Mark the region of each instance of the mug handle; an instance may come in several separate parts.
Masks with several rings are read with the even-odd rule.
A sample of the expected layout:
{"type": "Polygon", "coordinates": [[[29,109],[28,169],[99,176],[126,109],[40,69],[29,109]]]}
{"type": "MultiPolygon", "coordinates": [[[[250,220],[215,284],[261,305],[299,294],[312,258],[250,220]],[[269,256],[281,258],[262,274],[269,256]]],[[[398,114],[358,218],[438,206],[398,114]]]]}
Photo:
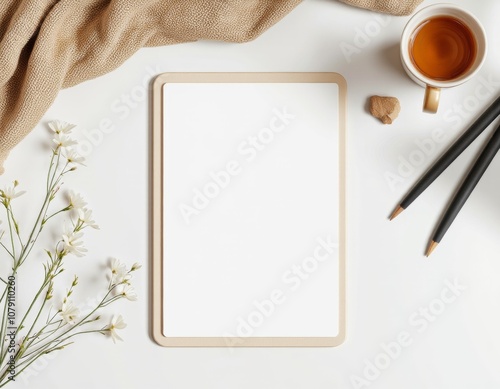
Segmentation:
{"type": "Polygon", "coordinates": [[[436,113],[438,109],[439,102],[441,89],[439,88],[428,85],[426,85],[426,86],[423,109],[424,112],[432,113],[436,113]]]}

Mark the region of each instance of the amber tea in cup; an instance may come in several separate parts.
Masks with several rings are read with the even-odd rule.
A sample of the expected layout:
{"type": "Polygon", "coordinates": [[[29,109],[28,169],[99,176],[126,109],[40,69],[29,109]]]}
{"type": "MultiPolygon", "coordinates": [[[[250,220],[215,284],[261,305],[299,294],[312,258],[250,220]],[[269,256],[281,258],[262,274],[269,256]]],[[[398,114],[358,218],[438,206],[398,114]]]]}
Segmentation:
{"type": "Polygon", "coordinates": [[[477,44],[473,33],[470,28],[460,20],[450,16],[436,16],[422,22],[415,30],[409,42],[410,47],[409,50],[411,59],[416,68],[423,74],[432,79],[440,81],[447,81],[455,79],[468,72],[475,60],[477,53],[477,44]]]}
{"type": "Polygon", "coordinates": [[[423,8],[412,16],[405,26],[401,39],[400,48],[401,61],[404,69],[410,78],[419,85],[425,88],[423,107],[423,112],[436,113],[438,109],[442,89],[449,89],[465,83],[477,74],[484,62],[487,52],[487,41],[485,32],[479,20],[469,12],[462,8],[453,4],[435,4],[430,6],[423,8]]]}

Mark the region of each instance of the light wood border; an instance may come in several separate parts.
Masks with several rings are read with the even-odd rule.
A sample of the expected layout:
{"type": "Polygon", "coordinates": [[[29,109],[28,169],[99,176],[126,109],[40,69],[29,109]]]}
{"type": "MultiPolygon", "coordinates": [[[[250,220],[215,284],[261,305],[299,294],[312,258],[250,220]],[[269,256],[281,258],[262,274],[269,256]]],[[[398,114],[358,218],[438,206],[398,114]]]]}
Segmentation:
{"type": "Polygon", "coordinates": [[[220,337],[165,337],[163,331],[163,234],[162,230],[163,218],[163,99],[163,86],[167,83],[336,83],[339,88],[339,178],[340,182],[339,245],[339,334],[335,337],[262,337],[234,338],[231,347],[326,347],[337,346],[346,339],[346,252],[347,246],[346,225],[346,117],[347,85],[345,79],[337,73],[324,72],[322,73],[164,73],[157,76],[152,85],[152,135],[151,154],[152,174],[151,197],[152,201],[151,212],[152,233],[151,238],[151,276],[152,286],[151,297],[152,317],[151,326],[153,339],[161,346],[170,347],[228,347],[228,339],[220,337]]]}

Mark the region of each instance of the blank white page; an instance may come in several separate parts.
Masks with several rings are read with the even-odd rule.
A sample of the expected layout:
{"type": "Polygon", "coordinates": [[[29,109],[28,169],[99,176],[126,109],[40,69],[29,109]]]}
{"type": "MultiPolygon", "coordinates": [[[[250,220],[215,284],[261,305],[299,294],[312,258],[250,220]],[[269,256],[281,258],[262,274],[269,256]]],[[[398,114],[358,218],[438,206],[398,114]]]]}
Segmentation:
{"type": "Polygon", "coordinates": [[[336,83],[166,83],[163,88],[163,251],[163,334],[167,337],[334,337],[339,333],[339,91],[336,83]]]}

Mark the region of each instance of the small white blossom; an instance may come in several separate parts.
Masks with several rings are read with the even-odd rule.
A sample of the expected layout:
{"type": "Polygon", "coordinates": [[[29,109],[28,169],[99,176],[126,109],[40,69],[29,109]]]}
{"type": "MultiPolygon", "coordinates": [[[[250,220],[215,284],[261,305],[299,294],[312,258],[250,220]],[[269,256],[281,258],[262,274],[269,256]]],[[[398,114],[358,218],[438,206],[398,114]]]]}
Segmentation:
{"type": "Polygon", "coordinates": [[[87,203],[80,194],[70,191],[69,194],[69,207],[72,209],[78,210],[84,208],[87,204],[87,203]]]}
{"type": "Polygon", "coordinates": [[[63,246],[63,250],[69,254],[73,254],[76,256],[80,257],[84,256],[87,251],[88,250],[83,247],[83,243],[80,239],[82,238],[83,234],[82,232],[77,232],[69,231],[62,235],[63,246]]]}
{"type": "Polygon", "coordinates": [[[99,229],[99,227],[92,218],[92,211],[88,209],[84,208],[79,208],[78,211],[79,216],[79,220],[83,222],[85,225],[95,229],[99,229]]]}
{"type": "Polygon", "coordinates": [[[54,137],[53,141],[58,147],[62,148],[66,148],[77,144],[77,142],[69,137],[68,135],[61,133],[56,133],[54,137]]]}
{"type": "Polygon", "coordinates": [[[65,301],[62,305],[61,309],[60,314],[65,323],[73,325],[80,312],[78,308],[74,306],[72,302],[65,301]]]}
{"type": "Polygon", "coordinates": [[[116,330],[120,329],[124,329],[126,327],[126,323],[124,321],[122,316],[118,315],[113,317],[109,326],[107,329],[109,332],[112,339],[115,344],[118,340],[122,341],[123,339],[118,335],[116,330]]]}
{"type": "Polygon", "coordinates": [[[115,258],[111,258],[111,266],[112,284],[116,284],[120,283],[129,278],[130,275],[128,274],[126,266],[117,259],[115,258]]]}
{"type": "Polygon", "coordinates": [[[11,200],[20,196],[27,192],[23,191],[16,192],[17,181],[15,181],[13,185],[5,187],[3,190],[0,190],[0,197],[1,197],[6,200],[11,200]]]}
{"type": "Polygon", "coordinates": [[[136,301],[138,296],[137,295],[134,288],[129,284],[125,284],[121,286],[120,287],[117,293],[117,294],[122,296],[129,300],[130,301],[136,301]]]}
{"type": "Polygon", "coordinates": [[[49,128],[56,134],[70,134],[75,125],[66,122],[64,121],[56,120],[48,123],[49,128]]]}
{"type": "Polygon", "coordinates": [[[63,153],[64,156],[67,160],[70,163],[83,165],[85,158],[81,156],[71,148],[67,148],[63,153]]]}

